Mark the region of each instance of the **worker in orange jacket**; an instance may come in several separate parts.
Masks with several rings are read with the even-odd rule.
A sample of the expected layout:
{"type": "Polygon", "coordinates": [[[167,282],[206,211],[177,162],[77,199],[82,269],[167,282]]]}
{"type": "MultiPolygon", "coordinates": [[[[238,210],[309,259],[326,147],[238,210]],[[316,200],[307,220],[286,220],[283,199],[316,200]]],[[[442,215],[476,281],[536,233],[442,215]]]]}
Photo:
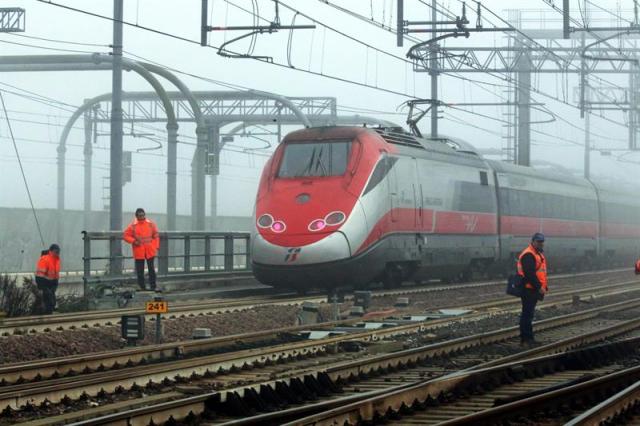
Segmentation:
{"type": "Polygon", "coordinates": [[[536,305],[538,301],[543,299],[548,290],[547,269],[547,263],[544,254],[544,244],[545,238],[542,233],[535,233],[532,237],[531,242],[520,254],[517,261],[517,273],[523,278],[524,288],[521,298],[522,304],[522,309],[519,323],[521,344],[529,346],[535,344],[533,328],[532,324],[536,305]]]}
{"type": "Polygon", "coordinates": [[[154,259],[159,248],[160,244],[159,234],[156,224],[146,217],[144,209],[138,208],[135,213],[135,218],[131,224],[126,228],[123,235],[123,239],[132,245],[138,284],[142,290],[145,290],[144,265],[146,260],[149,276],[149,282],[151,290],[156,290],[156,274],[154,264],[154,259]]]}
{"type": "Polygon", "coordinates": [[[36,270],[36,284],[43,294],[44,314],[52,314],[55,308],[56,302],[56,292],[58,285],[60,270],[60,247],[56,244],[52,244],[48,250],[43,251],[40,258],[37,263],[36,270]]]}

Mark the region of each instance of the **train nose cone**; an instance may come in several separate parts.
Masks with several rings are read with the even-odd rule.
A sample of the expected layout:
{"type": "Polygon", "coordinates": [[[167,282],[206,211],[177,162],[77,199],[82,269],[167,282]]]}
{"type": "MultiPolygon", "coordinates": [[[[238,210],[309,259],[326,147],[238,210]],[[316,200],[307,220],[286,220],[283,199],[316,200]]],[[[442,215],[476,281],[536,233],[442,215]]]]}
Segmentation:
{"type": "MultiPolygon", "coordinates": [[[[296,240],[295,236],[290,236],[290,245],[286,247],[273,244],[267,241],[259,234],[254,235],[252,247],[252,260],[256,263],[268,265],[277,265],[290,266],[315,264],[329,262],[348,258],[351,256],[351,252],[348,241],[342,232],[337,231],[332,233],[319,241],[305,245],[296,245],[296,240]]],[[[303,241],[307,237],[301,235],[299,240],[303,241]]]]}

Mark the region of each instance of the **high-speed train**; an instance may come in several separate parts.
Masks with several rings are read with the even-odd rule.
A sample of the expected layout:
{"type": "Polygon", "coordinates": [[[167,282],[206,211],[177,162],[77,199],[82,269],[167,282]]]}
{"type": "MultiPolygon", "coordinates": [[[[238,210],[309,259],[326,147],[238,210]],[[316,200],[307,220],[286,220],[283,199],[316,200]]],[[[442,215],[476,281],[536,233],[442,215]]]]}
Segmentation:
{"type": "Polygon", "coordinates": [[[569,175],[487,160],[473,152],[465,142],[449,139],[421,139],[396,128],[319,127],[296,131],[287,135],[267,163],[262,174],[255,207],[255,226],[252,242],[252,266],[258,281],[272,286],[301,289],[311,288],[360,287],[377,280],[393,287],[403,280],[443,279],[450,280],[468,279],[474,274],[489,276],[512,272],[518,253],[528,244],[533,233],[542,232],[547,238],[545,252],[551,269],[602,267],[633,260],[640,252],[640,201],[637,194],[569,175]]]}

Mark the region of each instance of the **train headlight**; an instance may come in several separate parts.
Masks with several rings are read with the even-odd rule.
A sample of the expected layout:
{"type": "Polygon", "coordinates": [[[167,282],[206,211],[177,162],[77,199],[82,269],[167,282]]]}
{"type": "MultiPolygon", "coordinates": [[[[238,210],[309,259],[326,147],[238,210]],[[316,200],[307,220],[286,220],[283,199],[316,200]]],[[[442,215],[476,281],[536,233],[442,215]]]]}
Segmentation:
{"type": "Polygon", "coordinates": [[[346,218],[345,214],[339,211],[335,211],[330,213],[325,217],[324,222],[328,225],[332,226],[334,225],[338,225],[344,222],[346,218]]]}
{"type": "Polygon", "coordinates": [[[270,228],[274,222],[274,221],[273,217],[269,214],[262,214],[257,221],[257,226],[261,228],[270,228]]]}
{"type": "Polygon", "coordinates": [[[284,232],[286,228],[286,226],[284,222],[280,221],[276,221],[272,223],[271,228],[272,231],[278,233],[284,232]]]}
{"type": "Polygon", "coordinates": [[[315,219],[309,224],[308,229],[315,232],[320,231],[326,227],[326,222],[322,219],[315,219]]]}

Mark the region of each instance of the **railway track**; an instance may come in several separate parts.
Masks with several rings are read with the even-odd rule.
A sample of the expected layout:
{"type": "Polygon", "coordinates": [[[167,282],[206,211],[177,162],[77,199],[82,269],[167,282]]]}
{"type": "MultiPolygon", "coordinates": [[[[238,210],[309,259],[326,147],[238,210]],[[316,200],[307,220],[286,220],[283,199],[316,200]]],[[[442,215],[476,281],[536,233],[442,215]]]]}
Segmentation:
{"type": "MultiPolygon", "coordinates": [[[[119,325],[121,315],[131,315],[144,314],[144,310],[140,308],[124,308],[107,310],[24,317],[10,318],[0,318],[0,337],[58,331],[119,325]]],[[[297,305],[307,302],[321,303],[326,302],[326,296],[311,296],[302,297],[267,297],[247,298],[235,300],[215,300],[192,303],[177,303],[171,305],[170,312],[162,318],[173,319],[187,316],[208,315],[237,310],[251,309],[257,306],[278,305],[297,305]]],[[[468,289],[481,287],[502,286],[503,282],[488,281],[462,284],[440,285],[433,285],[376,291],[372,292],[374,298],[412,295],[428,292],[433,292],[468,289]]],[[[557,275],[552,279],[561,280],[568,285],[574,285],[579,284],[581,279],[595,275],[601,277],[600,282],[606,284],[621,277],[628,277],[628,269],[557,275]]],[[[149,319],[155,319],[152,314],[149,319]]]]}
{"type": "MultiPolygon", "coordinates": [[[[523,424],[539,423],[550,424],[563,424],[592,403],[640,379],[640,367],[626,368],[628,364],[637,364],[639,336],[628,339],[589,347],[564,353],[526,359],[522,361],[506,362],[493,366],[480,366],[472,371],[460,371],[431,380],[382,392],[320,414],[309,416],[286,423],[288,425],[308,425],[329,422],[336,424],[356,424],[360,423],[400,425],[421,424],[456,425],[523,424]],[[356,418],[356,413],[365,415],[356,418]]],[[[586,419],[597,410],[592,409],[572,420],[569,424],[594,425],[586,419]]],[[[248,424],[241,421],[226,424],[248,424]]]]}
{"type": "MultiPolygon", "coordinates": [[[[198,340],[183,341],[154,345],[150,345],[113,351],[31,361],[0,366],[0,384],[11,384],[75,374],[79,372],[118,369],[126,365],[130,366],[174,359],[192,357],[202,354],[217,352],[230,351],[237,347],[257,345],[267,346],[269,343],[280,342],[294,338],[293,334],[313,328],[315,330],[331,329],[339,325],[352,325],[363,321],[359,317],[349,320],[291,327],[198,340]]],[[[346,334],[334,337],[330,343],[335,343],[359,339],[363,341],[378,340],[391,336],[418,332],[448,324],[454,321],[478,319],[492,314],[492,309],[500,308],[504,311],[518,311],[520,302],[515,298],[501,298],[464,306],[470,313],[461,318],[424,321],[399,321],[389,320],[387,326],[381,330],[366,330],[362,327],[362,332],[346,334]]],[[[575,296],[586,295],[593,297],[630,292],[634,290],[628,286],[635,281],[629,281],[602,288],[595,286],[557,292],[546,302],[545,306],[556,306],[570,303],[575,296]]],[[[307,341],[302,347],[315,348],[314,342],[307,341]]]]}
{"type": "MultiPolygon", "coordinates": [[[[82,392],[74,394],[71,388],[64,389],[59,386],[72,386],[90,394],[98,389],[108,390],[112,382],[125,388],[129,385],[139,387],[148,380],[161,383],[176,376],[189,377],[196,382],[204,382],[230,388],[226,391],[195,397],[180,399],[186,408],[197,398],[199,406],[204,407],[211,398],[218,399],[216,406],[223,413],[232,412],[231,407],[250,410],[257,408],[251,406],[250,402],[258,403],[266,397],[262,393],[294,392],[297,385],[301,395],[309,393],[309,388],[321,388],[320,383],[333,383],[338,389],[344,381],[383,370],[397,369],[409,365],[414,365],[425,360],[442,359],[458,352],[511,339],[519,333],[513,327],[475,336],[465,337],[392,353],[365,357],[357,353],[349,359],[332,353],[331,348],[340,342],[352,342],[359,339],[365,340],[365,336],[334,337],[320,342],[300,342],[275,348],[265,348],[252,352],[252,359],[247,358],[248,353],[225,353],[227,365],[215,364],[213,359],[198,358],[201,367],[193,365],[179,371],[174,366],[160,365],[149,365],[142,378],[128,369],[122,370],[122,377],[113,374],[93,377],[91,383],[85,381],[81,387],[76,377],[47,386],[48,381],[40,384],[37,393],[55,402],[55,395],[46,392],[57,392],[57,398],[82,398],[82,392]],[[281,357],[285,355],[289,362],[280,366],[269,366],[278,359],[263,356],[269,351],[281,357]],[[316,359],[301,359],[315,354],[324,356],[316,359]],[[243,366],[255,368],[244,373],[240,370],[243,366]],[[312,344],[322,348],[316,351],[311,350],[312,344]],[[290,376],[282,380],[272,379],[284,375],[290,376]],[[126,381],[133,379],[133,385],[126,381]]],[[[600,312],[625,309],[640,308],[640,298],[614,304],[536,323],[536,329],[542,330],[595,318],[600,312]]],[[[23,401],[34,400],[34,391],[9,386],[1,397],[3,404],[10,400],[15,400],[17,390],[23,401]],[[15,391],[11,396],[7,391],[15,391]]],[[[176,419],[180,410],[177,400],[160,403],[159,413],[171,412],[176,419]]],[[[565,349],[603,338],[603,334],[593,334],[564,344],[565,349]]],[[[617,324],[615,328],[601,333],[618,334],[640,326],[638,321],[625,324],[617,324]]],[[[368,332],[369,340],[400,332],[385,329],[368,332]]],[[[149,407],[144,407],[147,421],[152,417],[157,424],[162,417],[156,410],[149,416],[149,407]]],[[[405,325],[405,334],[411,327],[416,331],[425,330],[425,324],[405,325]]],[[[447,370],[440,368],[436,371],[416,373],[425,375],[442,374],[447,370]]],[[[135,408],[120,416],[129,420],[129,415],[137,416],[135,408]]],[[[561,350],[562,346],[557,341],[552,348],[544,348],[545,351],[561,350]]],[[[381,385],[388,388],[392,381],[381,385]]],[[[572,298],[567,296],[566,303],[572,298]]]]}

